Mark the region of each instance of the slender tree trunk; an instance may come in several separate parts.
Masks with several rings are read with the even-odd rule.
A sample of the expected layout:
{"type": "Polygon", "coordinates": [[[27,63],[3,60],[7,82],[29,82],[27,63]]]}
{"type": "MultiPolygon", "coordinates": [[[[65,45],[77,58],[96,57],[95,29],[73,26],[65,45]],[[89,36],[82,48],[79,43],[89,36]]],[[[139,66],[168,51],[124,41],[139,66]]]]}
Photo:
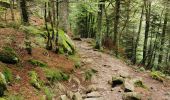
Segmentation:
{"type": "Polygon", "coordinates": [[[56,0],[56,16],[57,20],[56,27],[56,41],[55,42],[56,48],[55,52],[58,53],[59,51],[58,37],[58,33],[59,25],[59,2],[60,1],[56,0]]]}
{"type": "Polygon", "coordinates": [[[142,64],[145,65],[147,57],[147,50],[148,42],[148,38],[150,26],[150,21],[151,7],[151,1],[148,1],[144,0],[145,10],[146,10],[146,14],[145,17],[146,15],[146,20],[145,31],[145,35],[143,49],[143,57],[142,64]]]}
{"type": "Polygon", "coordinates": [[[142,25],[143,17],[144,10],[144,6],[142,6],[142,10],[141,13],[139,26],[136,40],[135,44],[135,48],[134,51],[135,49],[134,55],[134,59],[133,63],[136,64],[137,60],[137,50],[140,36],[141,32],[142,25]]]}
{"type": "Polygon", "coordinates": [[[26,1],[27,0],[20,0],[20,5],[22,17],[22,20],[23,24],[29,24],[29,19],[27,10],[26,1]]]}
{"type": "Polygon", "coordinates": [[[96,44],[95,48],[97,49],[101,49],[102,43],[102,20],[103,14],[104,4],[104,0],[100,0],[98,6],[99,9],[98,14],[98,18],[97,22],[98,20],[97,24],[98,22],[97,27],[97,33],[96,40],[96,44]]]}
{"type": "Polygon", "coordinates": [[[161,37],[161,44],[159,56],[158,61],[158,70],[160,67],[161,62],[162,64],[163,56],[163,50],[165,42],[166,31],[167,27],[168,17],[168,11],[166,10],[165,14],[164,18],[165,16],[164,21],[161,37]]]}
{"type": "Polygon", "coordinates": [[[120,2],[122,1],[118,0],[115,0],[115,12],[114,25],[114,33],[113,40],[114,38],[113,43],[113,44],[115,47],[115,53],[117,57],[118,55],[119,41],[118,39],[119,37],[118,38],[119,34],[118,36],[119,26],[120,12],[120,2]]]}

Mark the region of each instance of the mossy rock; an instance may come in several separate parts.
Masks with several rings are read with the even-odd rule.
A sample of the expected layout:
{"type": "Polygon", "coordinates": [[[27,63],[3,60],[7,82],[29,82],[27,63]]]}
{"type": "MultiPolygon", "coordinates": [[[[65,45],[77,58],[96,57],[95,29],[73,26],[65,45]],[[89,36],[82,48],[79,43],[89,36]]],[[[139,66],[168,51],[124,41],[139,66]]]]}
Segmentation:
{"type": "Polygon", "coordinates": [[[73,42],[70,37],[66,34],[63,32],[65,31],[59,30],[58,34],[59,38],[58,36],[59,41],[58,39],[59,47],[60,48],[59,51],[61,53],[65,52],[64,53],[74,54],[75,52],[75,47],[73,42]]]}
{"type": "Polygon", "coordinates": [[[7,85],[6,80],[4,75],[0,72],[0,97],[4,95],[4,91],[7,90],[7,86],[6,88],[7,85]]]}
{"type": "Polygon", "coordinates": [[[136,80],[133,80],[135,88],[136,87],[147,88],[143,82],[142,79],[135,79],[136,80]]]}
{"type": "Polygon", "coordinates": [[[135,92],[126,92],[128,93],[124,93],[122,97],[123,100],[141,100],[141,95],[135,92]]]}
{"type": "Polygon", "coordinates": [[[118,85],[122,85],[124,82],[124,78],[120,77],[115,77],[114,75],[112,78],[112,87],[114,87],[118,85]]]}
{"type": "Polygon", "coordinates": [[[33,86],[37,89],[40,90],[41,88],[41,83],[38,77],[38,74],[34,71],[30,71],[29,74],[30,78],[30,82],[32,86],[33,86]]]}
{"type": "Polygon", "coordinates": [[[31,60],[27,61],[33,65],[41,67],[46,67],[49,66],[45,63],[41,61],[33,59],[29,59],[31,60]]]}
{"type": "Polygon", "coordinates": [[[4,47],[0,52],[0,61],[2,61],[4,63],[11,64],[15,64],[19,62],[19,58],[13,49],[9,47],[4,47]]]}

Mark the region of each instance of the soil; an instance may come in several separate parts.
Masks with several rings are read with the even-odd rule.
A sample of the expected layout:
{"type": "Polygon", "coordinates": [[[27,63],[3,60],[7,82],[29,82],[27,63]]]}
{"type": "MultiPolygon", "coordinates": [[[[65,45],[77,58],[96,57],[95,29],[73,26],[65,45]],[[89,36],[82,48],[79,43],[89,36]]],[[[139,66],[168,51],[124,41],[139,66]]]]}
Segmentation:
{"type": "Polygon", "coordinates": [[[112,89],[111,85],[108,84],[108,81],[112,79],[112,76],[118,76],[124,74],[128,75],[132,78],[142,78],[142,79],[144,83],[147,87],[147,89],[140,88],[136,88],[135,91],[142,95],[142,100],[170,100],[170,83],[168,80],[163,83],[156,80],[152,79],[149,73],[149,71],[141,72],[136,71],[135,69],[129,66],[121,60],[114,57],[108,54],[94,50],[93,49],[92,45],[90,44],[88,39],[84,39],[83,41],[75,41],[78,51],[81,57],[81,59],[85,66],[83,67],[88,68],[92,68],[98,71],[98,72],[92,79],[92,84],[96,85],[98,89],[98,91],[101,95],[101,97],[93,100],[122,100],[122,95],[124,92],[120,86],[119,88],[119,86],[112,89]]]}

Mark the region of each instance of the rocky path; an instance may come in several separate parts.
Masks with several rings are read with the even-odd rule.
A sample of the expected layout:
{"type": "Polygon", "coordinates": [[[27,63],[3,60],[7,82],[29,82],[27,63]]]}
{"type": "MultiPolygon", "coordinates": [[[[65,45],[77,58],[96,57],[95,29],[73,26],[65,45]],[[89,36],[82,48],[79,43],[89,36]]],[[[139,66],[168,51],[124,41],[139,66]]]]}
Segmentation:
{"type": "Polygon", "coordinates": [[[111,56],[111,55],[96,51],[93,50],[91,45],[88,42],[87,44],[87,40],[83,40],[81,41],[75,41],[75,43],[78,49],[78,51],[81,57],[82,62],[85,63],[84,67],[91,68],[92,68],[98,71],[98,72],[92,79],[92,84],[96,86],[97,87],[97,91],[100,95],[99,97],[95,98],[89,98],[86,100],[122,100],[122,96],[124,93],[122,86],[117,86],[113,88],[112,89],[111,85],[107,83],[109,82],[107,81],[112,80],[112,76],[128,76],[132,79],[138,78],[142,79],[143,83],[146,85],[148,89],[139,88],[135,88],[134,92],[136,92],[142,95],[142,100],[170,100],[170,87],[168,83],[163,83],[155,80],[151,78],[149,72],[138,72],[136,71],[132,68],[128,66],[122,61],[111,56]]]}

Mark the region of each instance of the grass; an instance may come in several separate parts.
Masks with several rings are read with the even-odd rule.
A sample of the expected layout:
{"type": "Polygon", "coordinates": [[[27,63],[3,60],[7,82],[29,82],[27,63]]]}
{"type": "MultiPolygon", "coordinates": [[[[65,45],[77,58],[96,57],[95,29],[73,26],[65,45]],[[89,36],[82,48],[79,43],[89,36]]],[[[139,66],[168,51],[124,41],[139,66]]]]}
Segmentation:
{"type": "Polygon", "coordinates": [[[38,77],[38,74],[34,71],[30,71],[29,74],[30,78],[30,82],[32,86],[33,86],[37,89],[40,90],[41,88],[41,83],[38,77]]]}
{"type": "Polygon", "coordinates": [[[69,79],[69,75],[68,75],[65,73],[59,70],[55,69],[48,69],[46,68],[45,70],[46,78],[52,83],[56,81],[67,80],[69,79]]]}
{"type": "Polygon", "coordinates": [[[152,78],[161,82],[165,81],[164,80],[165,75],[161,72],[159,71],[153,71],[152,70],[151,75],[152,78]]]}
{"type": "Polygon", "coordinates": [[[33,59],[28,60],[29,63],[36,66],[42,67],[46,67],[49,66],[45,63],[41,61],[33,59]]]}
{"type": "Polygon", "coordinates": [[[47,87],[44,87],[44,92],[46,96],[46,100],[53,100],[51,99],[55,96],[54,95],[51,89],[47,87]]]}

